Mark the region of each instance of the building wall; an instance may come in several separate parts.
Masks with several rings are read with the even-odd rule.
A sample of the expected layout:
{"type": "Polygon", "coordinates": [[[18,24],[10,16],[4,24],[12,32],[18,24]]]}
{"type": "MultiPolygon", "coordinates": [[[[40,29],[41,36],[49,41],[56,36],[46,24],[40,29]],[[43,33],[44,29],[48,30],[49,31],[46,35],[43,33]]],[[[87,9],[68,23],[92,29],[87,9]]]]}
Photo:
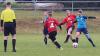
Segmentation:
{"type": "Polygon", "coordinates": [[[6,0],[6,2],[14,2],[16,0],[6,0]]]}

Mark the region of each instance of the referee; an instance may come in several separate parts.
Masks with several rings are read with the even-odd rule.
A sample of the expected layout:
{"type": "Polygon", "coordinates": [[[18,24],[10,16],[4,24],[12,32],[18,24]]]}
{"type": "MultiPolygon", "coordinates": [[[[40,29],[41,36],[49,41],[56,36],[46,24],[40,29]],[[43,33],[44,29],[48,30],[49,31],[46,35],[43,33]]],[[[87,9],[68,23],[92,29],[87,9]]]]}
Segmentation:
{"type": "Polygon", "coordinates": [[[9,34],[13,35],[12,36],[12,42],[13,50],[11,51],[16,52],[15,45],[16,47],[16,17],[14,12],[15,11],[11,9],[11,4],[12,3],[8,2],[7,1],[5,10],[2,11],[1,16],[1,26],[2,32],[4,28],[4,52],[8,51],[7,50],[7,42],[9,34]]]}

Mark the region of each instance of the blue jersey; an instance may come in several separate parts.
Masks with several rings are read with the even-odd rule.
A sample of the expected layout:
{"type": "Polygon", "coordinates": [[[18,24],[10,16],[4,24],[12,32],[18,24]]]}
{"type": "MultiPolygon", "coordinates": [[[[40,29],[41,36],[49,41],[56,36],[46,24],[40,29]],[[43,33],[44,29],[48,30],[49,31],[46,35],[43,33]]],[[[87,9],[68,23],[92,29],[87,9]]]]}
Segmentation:
{"type": "Polygon", "coordinates": [[[87,28],[86,19],[88,18],[85,16],[76,16],[77,24],[77,28],[87,28]]]}

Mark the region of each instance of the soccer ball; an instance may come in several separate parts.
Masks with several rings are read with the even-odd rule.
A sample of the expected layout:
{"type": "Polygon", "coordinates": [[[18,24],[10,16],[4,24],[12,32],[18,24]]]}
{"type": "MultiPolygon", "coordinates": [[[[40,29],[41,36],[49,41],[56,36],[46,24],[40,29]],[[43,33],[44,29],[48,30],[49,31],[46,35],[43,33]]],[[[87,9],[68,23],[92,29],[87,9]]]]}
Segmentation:
{"type": "Polygon", "coordinates": [[[77,44],[76,42],[72,44],[73,48],[77,48],[78,46],[78,42],[77,44]]]}

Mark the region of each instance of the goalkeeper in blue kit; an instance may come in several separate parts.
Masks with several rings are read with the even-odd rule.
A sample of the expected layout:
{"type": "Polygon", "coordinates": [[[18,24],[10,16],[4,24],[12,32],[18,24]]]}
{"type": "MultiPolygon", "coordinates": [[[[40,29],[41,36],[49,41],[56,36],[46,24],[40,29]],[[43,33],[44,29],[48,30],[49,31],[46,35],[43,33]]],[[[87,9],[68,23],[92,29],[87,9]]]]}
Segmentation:
{"type": "Polygon", "coordinates": [[[87,23],[86,22],[87,16],[85,16],[83,15],[83,11],[82,10],[78,10],[78,15],[76,17],[77,25],[76,36],[76,40],[77,44],[78,42],[79,37],[81,33],[82,31],[86,37],[90,43],[91,43],[94,48],[95,46],[95,45],[92,40],[87,30],[87,23]]]}

